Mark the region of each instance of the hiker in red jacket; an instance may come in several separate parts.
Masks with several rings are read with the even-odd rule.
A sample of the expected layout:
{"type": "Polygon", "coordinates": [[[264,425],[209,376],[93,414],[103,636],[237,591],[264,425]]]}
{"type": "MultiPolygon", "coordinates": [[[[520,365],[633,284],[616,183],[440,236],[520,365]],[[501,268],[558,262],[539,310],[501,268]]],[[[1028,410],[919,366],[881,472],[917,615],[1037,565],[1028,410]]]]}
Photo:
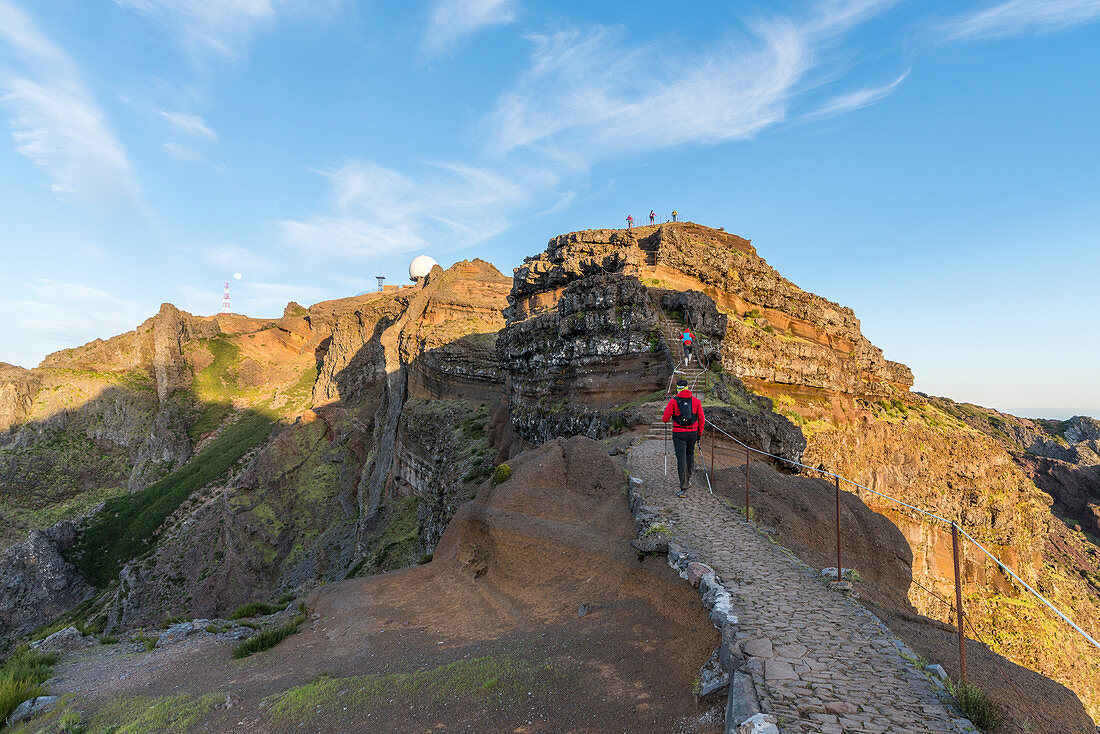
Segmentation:
{"type": "Polygon", "coordinates": [[[680,391],[667,403],[662,419],[664,423],[672,420],[673,444],[676,457],[680,484],[677,496],[684,497],[694,468],[694,456],[696,445],[704,431],[705,419],[701,402],[687,388],[687,381],[683,378],[679,378],[676,384],[680,391]]]}

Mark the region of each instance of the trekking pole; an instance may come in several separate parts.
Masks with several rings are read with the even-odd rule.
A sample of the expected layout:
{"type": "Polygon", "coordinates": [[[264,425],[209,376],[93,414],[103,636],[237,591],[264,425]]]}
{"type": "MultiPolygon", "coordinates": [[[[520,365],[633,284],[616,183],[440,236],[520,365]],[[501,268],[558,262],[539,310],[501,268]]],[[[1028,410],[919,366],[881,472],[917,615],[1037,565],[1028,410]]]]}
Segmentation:
{"type": "Polygon", "coordinates": [[[704,468],[708,486],[708,489],[711,495],[713,495],[713,487],[711,482],[710,473],[711,466],[706,463],[705,456],[705,449],[700,440],[698,447],[704,468]]]}
{"type": "Polygon", "coordinates": [[[664,475],[669,476],[669,424],[664,424],[664,475]]]}

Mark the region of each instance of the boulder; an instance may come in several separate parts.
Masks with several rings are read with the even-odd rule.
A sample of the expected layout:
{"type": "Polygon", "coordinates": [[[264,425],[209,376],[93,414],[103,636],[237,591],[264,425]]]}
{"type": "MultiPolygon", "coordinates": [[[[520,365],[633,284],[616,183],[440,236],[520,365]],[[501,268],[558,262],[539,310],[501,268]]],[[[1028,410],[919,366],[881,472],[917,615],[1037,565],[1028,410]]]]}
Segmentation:
{"type": "Polygon", "coordinates": [[[46,712],[53,708],[60,699],[60,697],[54,696],[39,696],[34,698],[27,700],[18,705],[7,719],[6,723],[8,727],[13,727],[20,723],[27,721],[36,716],[46,712]]]}
{"type": "Polygon", "coordinates": [[[194,620],[171,625],[158,635],[157,647],[161,647],[179,642],[199,632],[205,631],[208,621],[206,620],[194,620]]]}
{"type": "Polygon", "coordinates": [[[99,643],[95,637],[83,635],[76,627],[71,626],[52,634],[45,638],[30,643],[31,648],[41,652],[66,652],[94,646],[99,643]]]}
{"type": "Polygon", "coordinates": [[[705,563],[693,562],[688,565],[687,570],[687,580],[694,586],[698,586],[703,577],[708,574],[714,575],[713,569],[705,563]]]}
{"type": "Polygon", "coordinates": [[[722,666],[720,660],[720,649],[716,648],[708,660],[700,670],[699,679],[699,696],[707,696],[719,692],[728,686],[730,682],[730,675],[722,666]]]}

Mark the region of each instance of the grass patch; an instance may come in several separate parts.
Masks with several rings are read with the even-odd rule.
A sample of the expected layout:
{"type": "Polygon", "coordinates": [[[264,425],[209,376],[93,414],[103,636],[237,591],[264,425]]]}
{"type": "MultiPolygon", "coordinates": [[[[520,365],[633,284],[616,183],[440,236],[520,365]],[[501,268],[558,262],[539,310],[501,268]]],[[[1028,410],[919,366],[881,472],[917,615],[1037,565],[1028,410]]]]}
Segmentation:
{"type": "Polygon", "coordinates": [[[209,351],[213,359],[209,365],[194,375],[194,389],[200,398],[209,402],[232,402],[236,381],[231,374],[232,369],[241,361],[239,346],[221,336],[198,340],[200,344],[209,351]]]}
{"type": "Polygon", "coordinates": [[[240,606],[229,615],[229,619],[236,620],[259,615],[265,615],[274,614],[284,608],[264,602],[250,602],[240,606]]]}
{"type": "Polygon", "coordinates": [[[77,543],[66,555],[93,585],[101,588],[118,575],[120,569],[127,562],[146,553],[154,547],[154,536],[167,517],[196,490],[221,477],[251,449],[268,437],[274,422],[261,413],[248,413],[229,427],[187,464],[161,480],[138,492],[109,499],[94,521],[83,533],[77,543]]]}
{"type": "Polygon", "coordinates": [[[974,684],[962,684],[947,680],[947,687],[961,712],[969,718],[973,724],[984,731],[988,731],[997,727],[1001,722],[1001,718],[984,692],[974,684]]]}
{"type": "Polygon", "coordinates": [[[306,621],[308,615],[304,605],[299,605],[299,613],[292,620],[278,627],[263,631],[239,643],[234,649],[232,654],[234,658],[240,659],[273,647],[288,637],[298,632],[300,625],[306,621]]]}
{"type": "Polygon", "coordinates": [[[141,631],[132,638],[133,641],[142,643],[147,651],[152,651],[156,647],[159,637],[147,634],[143,631],[141,631]]]}
{"type": "Polygon", "coordinates": [[[669,534],[669,527],[664,522],[657,522],[648,526],[644,533],[643,537],[647,537],[659,534],[669,534]]]}
{"type": "Polygon", "coordinates": [[[322,676],[311,682],[265,699],[270,705],[270,717],[275,722],[313,728],[320,723],[342,729],[353,722],[362,722],[361,716],[366,711],[378,716],[380,709],[452,703],[457,700],[468,700],[483,706],[491,706],[509,702],[527,702],[529,692],[546,690],[557,681],[576,679],[580,672],[569,664],[550,663],[539,657],[510,652],[506,654],[460,660],[431,669],[399,674],[374,674],[341,678],[322,676]]]}
{"type": "Polygon", "coordinates": [[[28,699],[45,694],[42,684],[52,676],[53,668],[60,656],[56,653],[42,653],[32,650],[25,644],[16,649],[0,669],[0,724],[5,721],[19,704],[28,699]]]}
{"type": "Polygon", "coordinates": [[[137,696],[124,696],[107,701],[90,719],[87,730],[93,732],[109,732],[113,734],[146,734],[153,732],[160,734],[181,734],[192,731],[200,720],[225,703],[225,692],[201,695],[183,694],[161,697],[137,696]]]}

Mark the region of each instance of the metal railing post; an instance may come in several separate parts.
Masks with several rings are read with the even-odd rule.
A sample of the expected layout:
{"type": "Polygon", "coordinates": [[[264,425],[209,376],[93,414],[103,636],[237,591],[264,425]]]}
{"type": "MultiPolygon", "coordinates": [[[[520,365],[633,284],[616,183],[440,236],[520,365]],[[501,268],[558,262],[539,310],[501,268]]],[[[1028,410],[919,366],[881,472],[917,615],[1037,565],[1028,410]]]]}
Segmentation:
{"type": "Polygon", "coordinates": [[[837,584],[841,583],[842,579],[841,542],[840,511],[840,482],[839,477],[834,477],[836,498],[836,526],[837,548],[837,584]]]}
{"type": "Polygon", "coordinates": [[[745,492],[745,496],[746,500],[745,505],[745,516],[747,523],[750,519],[749,514],[749,498],[750,476],[750,468],[751,456],[749,448],[746,446],[745,454],[746,458],[745,465],[745,483],[746,487],[745,492]]]}
{"type": "Polygon", "coordinates": [[[960,565],[960,552],[958,527],[956,523],[952,521],[952,537],[956,602],[956,624],[957,628],[962,685],[966,685],[966,671],[965,640],[963,626],[962,587],[960,565]]]}
{"type": "Polygon", "coordinates": [[[710,469],[712,473],[716,471],[715,463],[715,454],[716,432],[712,423],[711,430],[712,442],[710,469]]]}

